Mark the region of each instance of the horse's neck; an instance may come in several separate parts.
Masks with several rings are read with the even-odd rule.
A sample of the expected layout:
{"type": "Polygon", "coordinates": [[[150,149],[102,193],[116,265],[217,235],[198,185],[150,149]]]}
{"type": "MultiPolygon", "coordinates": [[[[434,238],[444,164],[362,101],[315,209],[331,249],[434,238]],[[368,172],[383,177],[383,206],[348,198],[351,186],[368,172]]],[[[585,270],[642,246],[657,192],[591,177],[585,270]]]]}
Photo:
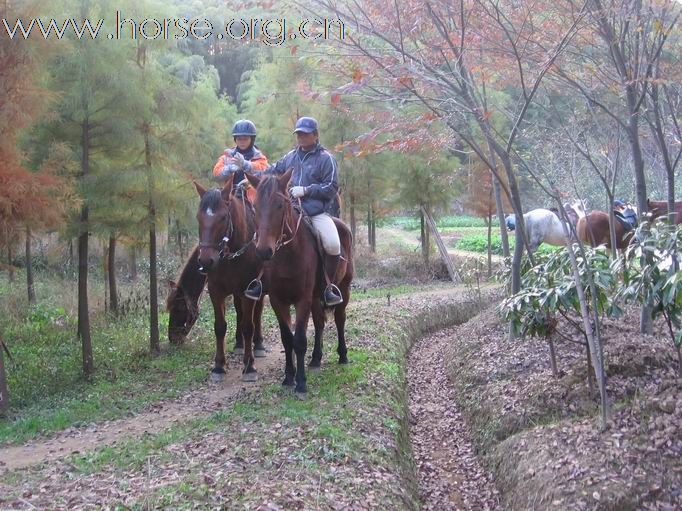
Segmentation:
{"type": "Polygon", "coordinates": [[[194,249],[190,257],[181,273],[178,284],[189,297],[196,301],[203,291],[206,280],[206,276],[198,272],[198,260],[199,250],[197,245],[194,249]]]}
{"type": "Polygon", "coordinates": [[[230,213],[233,225],[233,230],[231,238],[229,242],[229,246],[231,250],[236,252],[238,250],[253,237],[253,222],[249,228],[249,223],[246,218],[247,215],[246,210],[247,206],[239,199],[232,199],[239,202],[232,202],[230,206],[230,213]]]}

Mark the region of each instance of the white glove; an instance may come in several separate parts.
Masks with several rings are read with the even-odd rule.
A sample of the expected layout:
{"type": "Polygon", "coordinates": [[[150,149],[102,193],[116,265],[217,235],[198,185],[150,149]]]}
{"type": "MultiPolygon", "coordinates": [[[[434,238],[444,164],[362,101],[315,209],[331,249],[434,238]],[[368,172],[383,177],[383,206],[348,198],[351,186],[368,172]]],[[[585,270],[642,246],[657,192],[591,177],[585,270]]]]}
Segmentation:
{"type": "Polygon", "coordinates": [[[237,151],[233,157],[235,166],[236,164],[238,168],[240,170],[244,169],[245,160],[244,156],[240,153],[238,152],[237,151]]]}
{"type": "Polygon", "coordinates": [[[295,186],[290,189],[290,195],[294,198],[300,198],[304,196],[305,194],[306,188],[302,186],[295,186]]]}

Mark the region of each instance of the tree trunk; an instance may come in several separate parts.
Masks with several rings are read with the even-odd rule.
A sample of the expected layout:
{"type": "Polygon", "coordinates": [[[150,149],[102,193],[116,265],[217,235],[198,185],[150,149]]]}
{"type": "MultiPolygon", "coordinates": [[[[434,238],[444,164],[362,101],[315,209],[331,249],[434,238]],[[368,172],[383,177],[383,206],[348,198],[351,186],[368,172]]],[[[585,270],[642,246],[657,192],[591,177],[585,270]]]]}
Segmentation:
{"type": "Polygon", "coordinates": [[[7,388],[7,383],[4,362],[4,353],[3,342],[0,338],[0,417],[9,409],[9,396],[7,388]]]}
{"type": "Polygon", "coordinates": [[[149,269],[150,303],[150,348],[152,353],[156,354],[160,353],[160,346],[158,316],[158,302],[157,269],[156,226],[156,214],[153,197],[154,188],[152,162],[151,157],[151,148],[149,138],[149,126],[146,124],[144,133],[145,151],[145,159],[148,175],[148,187],[149,201],[148,205],[149,223],[149,247],[150,265],[149,269]]]}
{"type": "Polygon", "coordinates": [[[27,284],[28,300],[29,304],[35,304],[36,300],[35,292],[34,287],[34,279],[32,263],[31,240],[32,236],[30,227],[26,226],[26,233],[25,255],[26,263],[26,272],[27,284]]]}
{"type": "Polygon", "coordinates": [[[108,257],[108,272],[109,294],[110,311],[115,314],[118,313],[118,300],[117,285],[115,261],[116,253],[116,244],[117,242],[116,237],[113,233],[109,238],[108,257]]]}
{"type": "Polygon", "coordinates": [[[549,346],[550,356],[550,360],[552,372],[554,378],[559,378],[559,373],[557,364],[556,357],[555,347],[553,339],[551,335],[547,336],[547,341],[549,346]]]}
{"type": "MultiPolygon", "coordinates": [[[[497,178],[493,174],[492,178],[494,195],[496,207],[496,212],[499,224],[501,239],[502,241],[503,257],[510,257],[510,253],[507,229],[506,228],[505,218],[501,193],[501,187],[497,178]]],[[[495,164],[496,158],[493,152],[492,155],[493,164],[495,164]]]]}
{"type": "MultiPolygon", "coordinates": [[[[88,294],[88,282],[89,228],[88,224],[89,216],[89,209],[86,200],[81,208],[80,221],[80,234],[78,238],[78,333],[82,346],[82,354],[83,372],[86,379],[90,379],[94,371],[94,367],[89,317],[88,294]]],[[[90,128],[87,120],[82,123],[82,146],[81,177],[83,181],[89,176],[90,128]]]]}
{"type": "Polygon", "coordinates": [[[150,292],[150,346],[152,353],[156,354],[160,353],[160,343],[158,317],[158,300],[157,277],[157,263],[156,236],[154,220],[154,212],[150,203],[151,214],[150,212],[150,227],[149,236],[150,246],[149,250],[150,260],[150,274],[149,278],[150,292]]]}
{"type": "Polygon", "coordinates": [[[422,255],[423,260],[426,265],[428,262],[428,248],[426,234],[426,230],[425,219],[423,211],[423,205],[420,209],[420,239],[422,255]]]}
{"type": "Polygon", "coordinates": [[[74,260],[74,246],[73,239],[70,238],[69,241],[68,245],[69,251],[69,260],[68,264],[70,270],[73,268],[74,260]]]}
{"type": "Polygon", "coordinates": [[[350,227],[353,240],[357,239],[356,238],[357,224],[356,214],[355,193],[349,193],[349,201],[350,227]]]}
{"type": "Polygon", "coordinates": [[[7,255],[8,275],[10,284],[15,282],[15,270],[13,262],[14,258],[11,241],[8,241],[7,250],[7,255]]]}
{"type": "Polygon", "coordinates": [[[136,248],[133,244],[129,249],[129,276],[132,281],[136,281],[138,277],[137,270],[136,252],[136,248]]]}
{"type": "Polygon", "coordinates": [[[176,219],[175,223],[176,229],[176,241],[177,243],[179,256],[181,260],[184,260],[185,258],[183,243],[183,239],[182,232],[180,228],[180,225],[179,220],[176,219]]]}
{"type": "Polygon", "coordinates": [[[489,210],[487,221],[487,266],[487,275],[489,279],[492,274],[492,248],[491,244],[492,240],[492,211],[489,210]]]}

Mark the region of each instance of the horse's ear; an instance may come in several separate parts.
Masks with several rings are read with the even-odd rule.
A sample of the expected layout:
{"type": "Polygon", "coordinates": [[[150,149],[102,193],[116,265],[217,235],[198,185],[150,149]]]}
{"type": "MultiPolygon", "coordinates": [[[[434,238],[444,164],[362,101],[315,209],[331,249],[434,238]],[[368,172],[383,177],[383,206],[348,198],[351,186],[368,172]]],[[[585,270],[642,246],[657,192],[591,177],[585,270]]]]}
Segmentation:
{"type": "Polygon", "coordinates": [[[288,188],[289,182],[293,173],[293,167],[290,167],[287,171],[278,178],[280,190],[282,193],[286,193],[286,192],[288,188]]]}
{"type": "Polygon", "coordinates": [[[244,175],[251,185],[255,188],[257,188],[260,183],[261,179],[261,178],[253,174],[245,173],[244,175]]]}
{"type": "Polygon", "coordinates": [[[193,183],[200,197],[203,197],[206,192],[206,189],[197,182],[195,181],[193,181],[193,183]]]}
{"type": "Polygon", "coordinates": [[[647,209],[650,209],[650,198],[647,198],[647,203],[646,201],[647,207],[647,209]]]}
{"type": "Polygon", "coordinates": [[[221,195],[224,201],[230,200],[229,199],[233,187],[235,173],[230,173],[230,174],[225,183],[221,191],[221,195]]]}

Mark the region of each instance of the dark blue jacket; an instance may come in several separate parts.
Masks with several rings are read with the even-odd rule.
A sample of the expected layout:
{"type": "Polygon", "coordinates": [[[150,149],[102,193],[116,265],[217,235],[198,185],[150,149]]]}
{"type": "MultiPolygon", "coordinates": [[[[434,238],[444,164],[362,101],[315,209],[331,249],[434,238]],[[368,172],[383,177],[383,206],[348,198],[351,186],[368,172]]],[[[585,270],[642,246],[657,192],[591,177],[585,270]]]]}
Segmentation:
{"type": "Polygon", "coordinates": [[[319,142],[313,149],[307,152],[298,147],[288,153],[268,169],[267,173],[284,174],[289,168],[293,167],[293,171],[290,186],[303,186],[307,188],[305,196],[301,198],[302,207],[308,215],[313,216],[326,212],[331,213],[335,206],[335,200],[338,190],[338,170],[336,160],[319,142]]]}

